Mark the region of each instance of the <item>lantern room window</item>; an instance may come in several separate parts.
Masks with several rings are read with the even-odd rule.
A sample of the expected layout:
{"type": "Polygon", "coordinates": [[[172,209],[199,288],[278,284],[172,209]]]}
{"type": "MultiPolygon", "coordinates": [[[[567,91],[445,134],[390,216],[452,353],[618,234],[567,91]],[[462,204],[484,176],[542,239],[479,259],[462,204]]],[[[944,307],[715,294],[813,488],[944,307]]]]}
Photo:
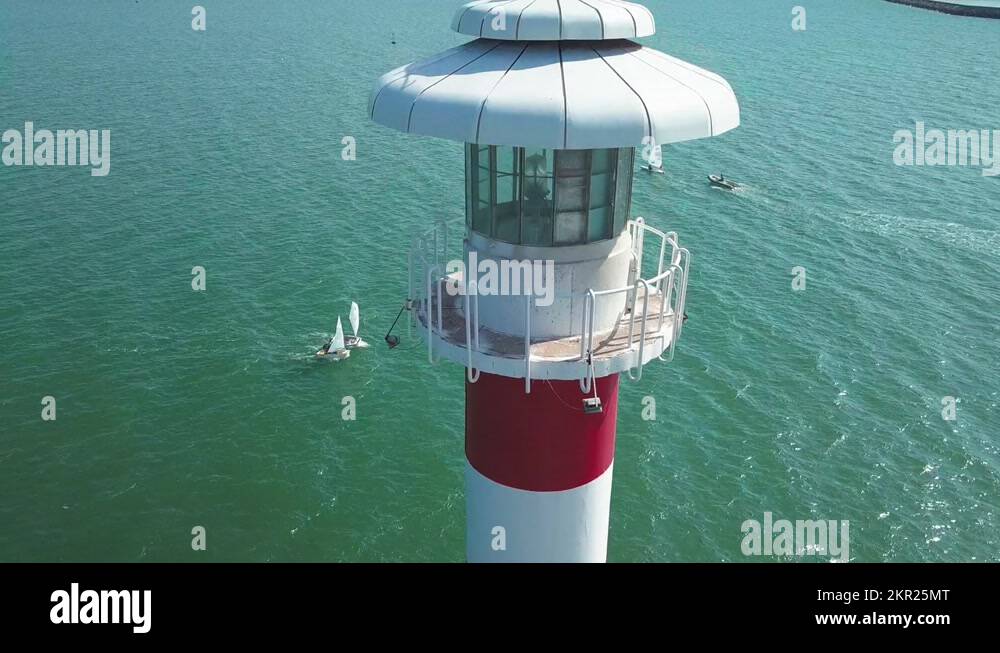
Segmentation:
{"type": "Polygon", "coordinates": [[[558,150],[468,144],[466,150],[467,225],[474,231],[490,238],[515,244],[542,246],[563,246],[589,243],[614,238],[623,231],[629,215],[635,149],[558,150]]]}

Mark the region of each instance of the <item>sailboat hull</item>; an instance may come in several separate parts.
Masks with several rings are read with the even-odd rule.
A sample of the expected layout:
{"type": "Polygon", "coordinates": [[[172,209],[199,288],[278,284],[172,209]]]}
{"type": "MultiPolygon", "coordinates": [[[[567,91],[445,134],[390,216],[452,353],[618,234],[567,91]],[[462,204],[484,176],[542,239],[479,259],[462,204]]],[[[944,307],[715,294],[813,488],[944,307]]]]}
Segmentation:
{"type": "Polygon", "coordinates": [[[350,355],[350,351],[346,350],[342,350],[334,352],[324,352],[323,350],[316,352],[316,359],[338,361],[347,359],[350,355]]]}

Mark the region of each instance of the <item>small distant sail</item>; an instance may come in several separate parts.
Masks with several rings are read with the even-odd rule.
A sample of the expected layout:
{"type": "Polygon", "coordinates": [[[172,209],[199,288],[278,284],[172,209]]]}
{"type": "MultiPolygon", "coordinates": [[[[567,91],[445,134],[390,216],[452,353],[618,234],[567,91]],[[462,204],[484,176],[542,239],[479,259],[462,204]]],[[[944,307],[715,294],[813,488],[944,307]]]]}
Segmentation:
{"type": "Polygon", "coordinates": [[[643,154],[646,155],[643,157],[648,165],[654,168],[662,168],[662,152],[660,146],[656,144],[653,144],[644,150],[643,154]]]}
{"type": "Polygon", "coordinates": [[[337,321],[336,331],[331,344],[330,349],[331,352],[345,349],[345,340],[341,320],[338,316],[338,323],[337,321]]]}
{"type": "Polygon", "coordinates": [[[352,328],[352,333],[356,338],[359,334],[360,314],[358,305],[356,302],[352,302],[349,315],[349,321],[352,328]]]}

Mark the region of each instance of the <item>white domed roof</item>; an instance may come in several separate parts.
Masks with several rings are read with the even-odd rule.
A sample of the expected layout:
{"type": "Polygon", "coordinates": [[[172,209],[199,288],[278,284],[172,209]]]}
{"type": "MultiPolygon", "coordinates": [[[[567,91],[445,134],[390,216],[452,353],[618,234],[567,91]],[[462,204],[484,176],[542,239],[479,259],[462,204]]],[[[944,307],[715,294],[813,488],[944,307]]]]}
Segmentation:
{"type": "Polygon", "coordinates": [[[566,149],[641,147],[650,135],[658,145],[718,135],[739,126],[739,105],[730,85],[719,76],[665,54],[625,40],[610,41],[514,42],[480,38],[425,61],[410,64],[384,75],[374,86],[369,105],[372,120],[401,131],[472,143],[566,149]]]}
{"type": "Polygon", "coordinates": [[[456,11],[452,29],[466,35],[504,40],[536,41],[545,40],[603,40],[644,37],[655,33],[655,21],[651,13],[645,6],[635,3],[616,0],[473,0],[456,11]]]}

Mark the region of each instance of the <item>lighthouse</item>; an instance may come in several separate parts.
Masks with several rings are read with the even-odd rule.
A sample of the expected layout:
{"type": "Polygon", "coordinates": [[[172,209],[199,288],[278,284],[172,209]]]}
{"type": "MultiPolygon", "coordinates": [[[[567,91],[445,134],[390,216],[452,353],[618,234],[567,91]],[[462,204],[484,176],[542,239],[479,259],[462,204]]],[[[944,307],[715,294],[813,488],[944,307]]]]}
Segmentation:
{"type": "Polygon", "coordinates": [[[476,0],[457,9],[452,28],[474,40],[429,58],[391,71],[376,82],[369,101],[370,119],[392,129],[461,142],[465,149],[465,198],[460,260],[449,259],[456,231],[444,216],[426,216],[426,229],[415,237],[411,248],[407,303],[412,324],[424,337],[428,362],[449,361],[465,367],[466,551],[469,562],[602,562],[606,560],[620,382],[640,382],[645,364],[670,360],[683,329],[691,255],[661,217],[631,216],[632,183],[640,162],[654,158],[662,145],[718,135],[739,126],[739,107],[731,86],[720,76],[633,41],[655,33],[654,15],[643,5],[615,0],[476,0]]]}

